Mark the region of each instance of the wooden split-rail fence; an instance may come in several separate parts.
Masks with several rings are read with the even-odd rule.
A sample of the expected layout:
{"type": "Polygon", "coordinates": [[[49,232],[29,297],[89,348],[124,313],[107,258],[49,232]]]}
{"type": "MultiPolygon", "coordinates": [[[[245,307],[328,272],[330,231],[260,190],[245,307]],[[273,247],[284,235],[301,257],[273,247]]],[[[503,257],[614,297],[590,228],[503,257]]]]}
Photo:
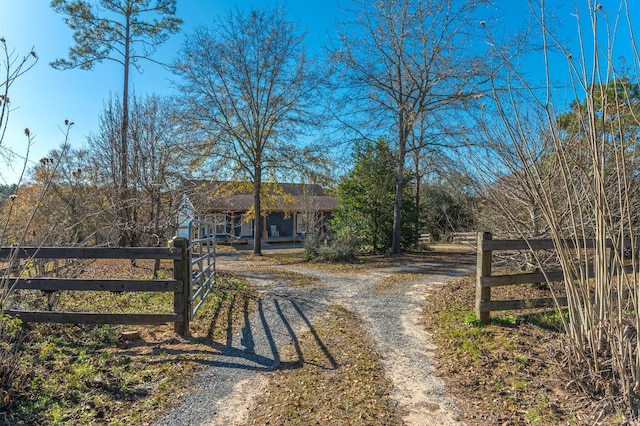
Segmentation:
{"type": "MultiPolygon", "coordinates": [[[[547,298],[535,298],[512,300],[492,300],[491,289],[495,287],[525,284],[535,284],[547,282],[559,282],[564,280],[564,274],[562,270],[558,270],[512,274],[492,275],[493,252],[506,251],[555,250],[554,242],[550,239],[529,239],[494,240],[492,234],[488,232],[478,232],[477,237],[477,271],[475,312],[482,324],[490,323],[490,314],[494,311],[519,310],[537,308],[544,308],[563,307],[567,305],[567,297],[547,298]]],[[[585,239],[579,241],[580,248],[591,249],[596,247],[597,239],[585,239]]],[[[567,247],[575,247],[575,240],[565,240],[563,244],[567,247]]],[[[632,245],[631,240],[624,240],[622,249],[629,249],[632,245]]],[[[607,239],[606,245],[609,249],[613,247],[611,240],[607,239]]],[[[632,272],[632,265],[624,268],[626,273],[632,272]]],[[[588,270],[589,278],[594,276],[593,270],[588,270]]],[[[635,241],[635,247],[640,246],[640,241],[635,241]]],[[[612,255],[611,249],[608,256],[612,255]]]]}
{"type": "MultiPolygon", "coordinates": [[[[38,322],[88,324],[117,324],[148,325],[168,323],[174,323],[174,330],[183,335],[189,335],[190,323],[216,284],[215,255],[215,239],[214,224],[193,220],[188,226],[188,238],[175,238],[168,247],[105,248],[101,247],[0,247],[0,258],[10,265],[14,265],[25,259],[90,259],[173,260],[173,279],[138,280],[101,278],[97,279],[39,277],[25,277],[23,273],[15,277],[4,275],[4,286],[13,290],[40,290],[46,292],[63,291],[158,292],[173,292],[173,312],[161,313],[134,313],[126,314],[118,313],[40,311],[4,310],[5,315],[18,316],[23,322],[38,322]]],[[[22,270],[13,266],[7,270],[22,270]]]]}

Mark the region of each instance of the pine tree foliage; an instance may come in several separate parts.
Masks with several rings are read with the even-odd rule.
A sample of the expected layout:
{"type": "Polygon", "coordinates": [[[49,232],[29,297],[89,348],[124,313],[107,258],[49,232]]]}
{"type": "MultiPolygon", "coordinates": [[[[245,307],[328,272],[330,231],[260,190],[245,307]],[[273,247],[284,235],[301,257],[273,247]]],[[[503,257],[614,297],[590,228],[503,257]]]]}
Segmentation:
{"type": "MultiPolygon", "coordinates": [[[[391,248],[393,239],[393,224],[395,189],[395,154],[386,139],[379,139],[374,142],[367,141],[356,144],[354,155],[354,167],[343,179],[336,190],[340,203],[334,214],[332,226],[339,237],[357,241],[363,251],[383,252],[391,248]]],[[[406,214],[411,214],[413,207],[410,195],[406,193],[403,202],[403,208],[406,214]]],[[[409,244],[414,230],[408,220],[404,230],[407,237],[403,240],[409,244]]]]}

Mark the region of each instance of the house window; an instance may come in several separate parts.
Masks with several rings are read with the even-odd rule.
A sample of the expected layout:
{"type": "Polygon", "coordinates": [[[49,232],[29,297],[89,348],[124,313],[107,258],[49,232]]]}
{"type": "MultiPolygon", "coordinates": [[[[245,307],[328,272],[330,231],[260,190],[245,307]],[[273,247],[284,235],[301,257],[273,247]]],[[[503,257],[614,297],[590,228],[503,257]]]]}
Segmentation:
{"type": "Polygon", "coordinates": [[[247,221],[246,217],[247,216],[243,214],[241,220],[241,236],[252,236],[253,234],[253,220],[249,219],[247,221]]]}
{"type": "Polygon", "coordinates": [[[227,225],[228,219],[226,214],[222,213],[218,213],[213,215],[213,221],[215,225],[215,234],[218,235],[225,235],[227,232],[227,225]]]}

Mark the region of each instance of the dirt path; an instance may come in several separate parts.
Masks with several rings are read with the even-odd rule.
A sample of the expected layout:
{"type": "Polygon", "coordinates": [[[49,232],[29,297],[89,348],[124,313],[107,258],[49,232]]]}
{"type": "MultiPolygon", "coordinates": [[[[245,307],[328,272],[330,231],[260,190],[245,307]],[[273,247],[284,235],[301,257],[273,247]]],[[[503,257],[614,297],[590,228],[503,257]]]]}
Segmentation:
{"type": "Polygon", "coordinates": [[[473,265],[473,257],[462,254],[422,263],[364,270],[354,273],[331,273],[306,266],[281,266],[277,268],[293,273],[315,277],[322,283],[312,287],[290,287],[286,281],[279,280],[235,257],[221,257],[218,268],[238,270],[257,285],[262,296],[257,314],[253,317],[245,319],[245,325],[237,337],[230,337],[222,354],[211,361],[210,366],[198,379],[198,392],[186,397],[180,405],[157,424],[162,425],[241,425],[247,421],[247,413],[253,401],[268,385],[262,372],[288,367],[280,358],[281,349],[286,345],[297,341],[298,334],[313,331],[313,320],[332,304],[341,304],[362,319],[371,337],[382,353],[385,370],[395,389],[391,396],[406,414],[404,421],[406,425],[456,425],[455,402],[445,395],[443,382],[437,377],[433,364],[433,356],[435,348],[419,323],[420,311],[426,297],[450,279],[471,273],[473,265]],[[402,279],[387,282],[394,274],[402,279]],[[377,288],[380,283],[385,283],[385,287],[377,288]]]}

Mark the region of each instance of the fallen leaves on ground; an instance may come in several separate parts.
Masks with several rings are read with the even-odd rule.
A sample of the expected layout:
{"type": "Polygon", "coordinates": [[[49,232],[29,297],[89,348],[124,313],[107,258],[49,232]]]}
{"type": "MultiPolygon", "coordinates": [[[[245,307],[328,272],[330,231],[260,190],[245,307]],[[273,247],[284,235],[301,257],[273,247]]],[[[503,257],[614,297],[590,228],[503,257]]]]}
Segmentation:
{"type": "MultiPolygon", "coordinates": [[[[560,360],[563,335],[556,312],[545,312],[525,315],[521,312],[492,313],[492,324],[481,327],[474,324],[475,276],[452,281],[430,297],[423,310],[425,327],[432,335],[438,348],[436,358],[437,368],[446,385],[447,393],[458,399],[462,420],[469,425],[505,424],[558,425],[572,424],[583,425],[626,425],[618,414],[603,410],[604,404],[566,385],[571,381],[562,369],[560,360]]],[[[497,299],[549,297],[547,290],[540,286],[530,285],[494,289],[492,296],[497,299]]]]}
{"type": "Polygon", "coordinates": [[[302,334],[297,342],[292,343],[283,355],[283,368],[271,373],[268,390],[257,401],[249,415],[249,425],[271,425],[294,424],[395,425],[402,424],[400,413],[395,404],[390,398],[391,384],[385,376],[379,360],[380,355],[369,340],[366,332],[354,314],[340,307],[333,306],[322,319],[315,324],[313,330],[302,334]]]}

